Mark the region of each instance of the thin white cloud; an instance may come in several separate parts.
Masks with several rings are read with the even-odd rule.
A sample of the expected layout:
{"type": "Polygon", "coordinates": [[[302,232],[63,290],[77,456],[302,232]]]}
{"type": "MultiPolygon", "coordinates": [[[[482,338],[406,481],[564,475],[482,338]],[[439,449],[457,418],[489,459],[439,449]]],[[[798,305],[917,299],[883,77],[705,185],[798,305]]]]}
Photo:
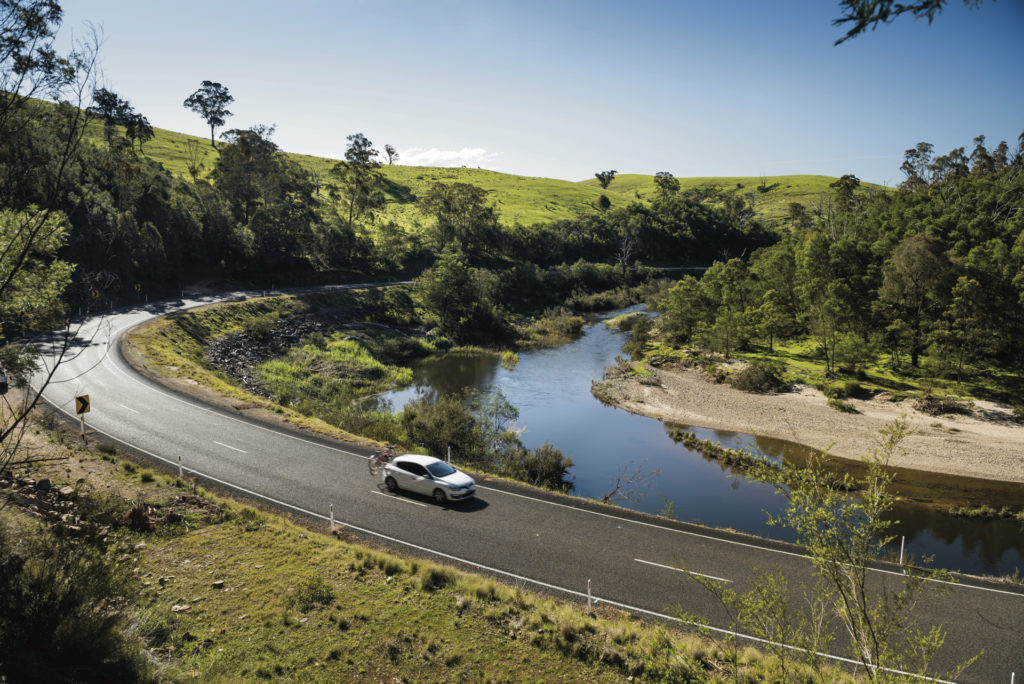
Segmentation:
{"type": "Polygon", "coordinates": [[[464,148],[457,150],[443,150],[436,148],[425,148],[413,147],[399,151],[401,164],[420,166],[456,167],[477,167],[491,169],[495,160],[502,154],[498,152],[489,152],[482,148],[464,148]]]}

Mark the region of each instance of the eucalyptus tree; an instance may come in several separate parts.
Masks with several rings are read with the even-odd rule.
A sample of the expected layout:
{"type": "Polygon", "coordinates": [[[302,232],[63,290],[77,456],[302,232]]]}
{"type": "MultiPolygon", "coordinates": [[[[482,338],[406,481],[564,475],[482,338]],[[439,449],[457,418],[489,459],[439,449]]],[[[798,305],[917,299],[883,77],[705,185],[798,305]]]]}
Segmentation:
{"type": "Polygon", "coordinates": [[[439,252],[452,246],[471,256],[484,256],[486,246],[493,244],[499,232],[498,215],[494,207],[487,202],[487,191],[471,184],[434,182],[419,203],[421,210],[436,219],[434,236],[439,252]]]}
{"type": "Polygon", "coordinates": [[[385,182],[380,163],[377,159],[379,152],[373,147],[372,142],[360,133],[347,136],[349,144],[346,150],[344,159],[340,161],[329,171],[336,183],[331,190],[333,195],[347,205],[347,218],[344,223],[347,246],[347,259],[351,260],[356,231],[356,222],[360,217],[383,207],[386,201],[384,192],[385,182]]]}
{"type": "MultiPolygon", "coordinates": [[[[926,18],[929,24],[943,10],[947,0],[918,0],[907,3],[899,2],[895,0],[841,0],[840,5],[845,13],[833,22],[834,26],[852,25],[844,36],[836,40],[834,44],[838,45],[861,34],[869,28],[873,30],[880,24],[889,24],[902,14],[910,13],[914,19],[926,18]]],[[[965,6],[973,9],[979,7],[983,0],[963,0],[965,6]]]]}
{"type": "Polygon", "coordinates": [[[123,99],[116,93],[106,88],[98,88],[93,91],[92,98],[93,102],[88,111],[102,117],[104,124],[104,135],[108,145],[112,144],[116,125],[123,125],[129,116],[135,113],[128,101],[123,99]]]}
{"type": "Polygon", "coordinates": [[[594,173],[603,190],[607,188],[617,174],[617,170],[610,170],[594,173]]]}
{"type": "Polygon", "coordinates": [[[28,459],[19,453],[29,413],[38,405],[42,392],[71,348],[72,332],[63,295],[71,280],[72,265],[59,256],[68,238],[67,218],[60,212],[60,200],[65,188],[68,171],[78,151],[89,116],[84,104],[95,87],[95,71],[99,42],[98,34],[90,33],[85,41],[75,41],[69,53],[59,54],[54,43],[64,15],[57,0],[0,0],[0,375],[19,392],[0,391],[0,470],[28,459]],[[27,342],[31,334],[63,326],[65,331],[46,358],[27,342]],[[32,388],[27,381],[38,370],[40,381],[32,388]],[[39,157],[25,157],[26,151],[34,151],[39,157]],[[63,103],[55,105],[42,104],[40,100],[63,103]]]}
{"type": "Polygon", "coordinates": [[[909,326],[910,332],[909,350],[913,367],[918,367],[920,357],[926,346],[928,327],[943,312],[950,292],[953,267],[939,239],[919,233],[906,238],[897,245],[883,269],[883,281],[879,293],[881,301],[909,326]]]}
{"type": "Polygon", "coordinates": [[[215,147],[215,128],[225,125],[226,117],[234,115],[226,107],[234,101],[227,88],[220,83],[204,80],[199,88],[183,101],[183,106],[199,114],[211,128],[211,146],[215,147]]]}
{"type": "Polygon", "coordinates": [[[678,179],[673,176],[670,172],[664,171],[660,171],[655,174],[654,181],[659,199],[664,201],[679,192],[681,186],[678,179]]]}

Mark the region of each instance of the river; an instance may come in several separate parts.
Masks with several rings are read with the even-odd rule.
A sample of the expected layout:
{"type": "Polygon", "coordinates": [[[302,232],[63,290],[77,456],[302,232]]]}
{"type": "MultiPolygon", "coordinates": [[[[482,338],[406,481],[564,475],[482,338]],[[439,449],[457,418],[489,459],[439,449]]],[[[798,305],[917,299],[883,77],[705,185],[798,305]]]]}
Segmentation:
{"type": "MultiPolygon", "coordinates": [[[[614,363],[628,334],[599,323],[596,316],[580,338],[561,347],[521,352],[517,367],[505,370],[495,356],[453,354],[426,362],[415,368],[412,386],[382,395],[396,409],[425,392],[445,393],[471,387],[484,391],[497,387],[518,410],[523,444],[533,449],[548,441],[573,460],[574,495],[600,499],[613,490],[620,474],[626,481],[639,472],[642,486],[612,500],[619,505],[651,513],[670,512],[675,519],[734,529],[760,536],[792,541],[791,531],[767,524],[768,514],[779,515],[785,500],[771,486],[734,475],[728,469],[674,442],[669,436],[671,425],[600,403],[590,392],[591,381],[601,379],[606,368],[614,363]]],[[[905,536],[907,552],[917,557],[933,556],[933,565],[975,574],[1004,575],[1024,568],[1024,532],[1019,524],[1008,520],[981,521],[957,518],[927,505],[901,502],[894,511],[895,556],[899,553],[900,537],[905,536]]],[[[693,427],[699,437],[779,458],[798,458],[807,451],[798,444],[740,433],[693,427]]],[[[605,318],[640,309],[634,307],[609,313],[605,318]]]]}

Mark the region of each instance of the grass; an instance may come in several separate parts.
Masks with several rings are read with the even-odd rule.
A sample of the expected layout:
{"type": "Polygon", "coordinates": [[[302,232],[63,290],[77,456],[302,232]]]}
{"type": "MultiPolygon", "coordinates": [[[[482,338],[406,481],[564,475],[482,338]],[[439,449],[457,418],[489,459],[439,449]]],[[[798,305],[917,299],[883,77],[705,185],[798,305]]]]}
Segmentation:
{"type": "MultiPolygon", "coordinates": [[[[95,499],[106,509],[121,511],[143,500],[155,526],[146,533],[120,527],[110,552],[123,555],[136,579],[129,588],[129,630],[144,642],[159,681],[289,679],[295,681],[507,681],[511,678],[534,681],[728,681],[721,648],[699,636],[647,623],[615,609],[601,607],[589,616],[583,607],[427,561],[372,549],[343,533],[329,537],[322,523],[313,529],[202,490],[161,473],[142,483],[118,458],[38,432],[29,439],[66,460],[34,465],[34,477],[51,476],[57,487],[73,483],[80,502],[95,499]]],[[[773,662],[752,648],[740,649],[740,675],[751,681],[773,680],[773,662]]],[[[28,518],[28,513],[12,505],[1,514],[28,518]]]]}
{"type": "MultiPolygon", "coordinates": [[[[655,192],[654,175],[626,174],[616,176],[607,189],[602,189],[595,178],[574,181],[509,174],[477,168],[450,168],[398,165],[382,166],[387,183],[387,207],[384,218],[409,228],[425,221],[416,204],[435,182],[457,182],[473,184],[485,190],[499,213],[503,223],[526,225],[576,217],[579,213],[597,211],[598,197],[606,195],[615,207],[622,207],[636,201],[649,201],[655,192]]],[[[765,176],[766,193],[759,191],[761,177],[692,177],[679,179],[682,190],[712,186],[725,190],[732,190],[753,198],[756,212],[773,221],[784,215],[790,202],[800,202],[810,207],[834,191],[828,186],[836,178],[810,175],[765,176]]],[[[211,147],[209,137],[186,134],[154,127],[154,138],[144,145],[144,154],[163,165],[170,173],[183,178],[191,178],[187,172],[186,145],[191,140],[198,143],[203,165],[202,177],[206,177],[213,168],[220,151],[211,147]]],[[[338,160],[324,157],[287,153],[288,157],[321,179],[321,183],[330,182],[329,171],[338,160]]],[[[102,123],[92,122],[87,137],[95,144],[104,144],[102,123]]],[[[197,117],[196,131],[205,127],[197,117]]],[[[864,182],[863,188],[878,187],[864,182]]]]}
{"type": "MultiPolygon", "coordinates": [[[[238,302],[215,304],[152,320],[136,328],[123,338],[123,349],[134,364],[157,376],[168,377],[205,388],[224,397],[232,396],[234,402],[247,407],[258,407],[282,416],[284,420],[321,434],[350,440],[353,436],[321,420],[307,416],[262,397],[247,392],[224,374],[211,368],[205,360],[203,352],[207,344],[220,335],[243,330],[247,324],[271,313],[288,315],[308,310],[309,304],[299,298],[285,297],[271,297],[238,302]]],[[[339,293],[336,297],[345,298],[352,293],[339,293]]]]}
{"type": "Polygon", "coordinates": [[[288,406],[294,401],[309,399],[323,402],[336,399],[349,400],[354,396],[384,391],[393,387],[412,383],[412,369],[380,363],[365,346],[345,333],[337,332],[324,340],[322,345],[306,344],[292,348],[285,357],[269,361],[256,368],[255,374],[261,384],[283,405],[288,406]]]}
{"type": "MultiPolygon", "coordinates": [[[[858,392],[868,395],[885,391],[897,399],[922,395],[928,392],[969,398],[988,399],[1013,403],[1024,389],[1024,377],[1013,372],[984,370],[965,377],[962,381],[934,376],[925,370],[912,368],[908,362],[899,369],[893,369],[888,361],[888,355],[883,354],[867,365],[857,377],[858,392]]],[[[786,365],[787,379],[817,387],[827,394],[835,394],[834,390],[847,383],[826,381],[826,367],[823,359],[819,358],[814,341],[806,338],[776,343],[773,351],[737,352],[735,357],[750,360],[763,358],[781,361],[786,365]]]]}

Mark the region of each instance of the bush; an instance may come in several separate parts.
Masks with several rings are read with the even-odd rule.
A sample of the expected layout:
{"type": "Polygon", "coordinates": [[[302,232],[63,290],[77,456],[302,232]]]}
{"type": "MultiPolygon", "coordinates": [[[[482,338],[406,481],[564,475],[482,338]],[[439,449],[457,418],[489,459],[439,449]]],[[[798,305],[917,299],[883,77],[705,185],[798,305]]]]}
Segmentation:
{"type": "Polygon", "coordinates": [[[333,587],[317,574],[306,580],[298,589],[292,598],[292,603],[302,612],[308,612],[318,606],[328,606],[336,599],[333,587]]]}
{"type": "Polygon", "coordinates": [[[453,570],[437,566],[431,566],[424,569],[423,575],[421,579],[421,588],[427,591],[435,591],[443,588],[456,581],[456,576],[453,570]]]}
{"type": "Polygon", "coordinates": [[[853,405],[838,398],[828,398],[828,406],[838,411],[846,413],[859,413],[853,405]]]}
{"type": "Polygon", "coordinates": [[[244,325],[244,330],[252,337],[259,340],[265,340],[276,327],[279,320],[279,312],[274,311],[256,317],[248,321],[244,325]]]}
{"type": "Polygon", "coordinates": [[[11,681],[137,681],[148,678],[147,666],[139,643],[126,632],[126,616],[121,607],[127,603],[126,588],[130,586],[128,571],[95,547],[62,539],[42,530],[37,534],[15,535],[0,522],[0,659],[5,677],[11,681]]]}
{"type": "Polygon", "coordinates": [[[871,392],[863,387],[860,382],[853,380],[847,380],[842,383],[843,396],[861,399],[871,396],[871,392]]]}
{"type": "Polygon", "coordinates": [[[915,408],[924,413],[934,416],[945,414],[965,414],[969,413],[972,407],[972,403],[968,401],[957,400],[948,395],[939,395],[933,394],[931,390],[926,390],[924,394],[916,400],[914,404],[915,408]]]}
{"type": "Polygon", "coordinates": [[[1013,417],[1017,422],[1024,423],[1024,404],[1018,404],[1013,407],[1013,417]]]}
{"type": "Polygon", "coordinates": [[[641,316],[624,320],[621,326],[625,330],[628,324],[632,331],[632,335],[623,347],[623,351],[630,354],[631,358],[635,360],[642,358],[644,350],[650,338],[650,333],[654,325],[652,320],[646,316],[641,316]]]}
{"type": "Polygon", "coordinates": [[[573,464],[572,459],[564,456],[560,450],[545,442],[543,446],[532,451],[521,447],[512,449],[503,455],[500,468],[501,474],[533,485],[545,487],[559,491],[570,491],[573,485],[568,473],[573,464]]]}
{"type": "Polygon", "coordinates": [[[442,395],[435,400],[425,397],[409,402],[402,411],[402,425],[409,439],[413,442],[424,446],[431,455],[442,457],[446,454],[448,446],[452,445],[457,456],[463,459],[478,460],[483,456],[484,449],[477,439],[476,420],[466,403],[467,394],[462,393],[450,395],[442,395]]]}
{"type": "Polygon", "coordinates": [[[784,365],[776,360],[760,359],[753,360],[743,369],[729,376],[728,381],[732,386],[743,391],[757,393],[780,392],[790,391],[790,384],[783,379],[784,365]]]}

